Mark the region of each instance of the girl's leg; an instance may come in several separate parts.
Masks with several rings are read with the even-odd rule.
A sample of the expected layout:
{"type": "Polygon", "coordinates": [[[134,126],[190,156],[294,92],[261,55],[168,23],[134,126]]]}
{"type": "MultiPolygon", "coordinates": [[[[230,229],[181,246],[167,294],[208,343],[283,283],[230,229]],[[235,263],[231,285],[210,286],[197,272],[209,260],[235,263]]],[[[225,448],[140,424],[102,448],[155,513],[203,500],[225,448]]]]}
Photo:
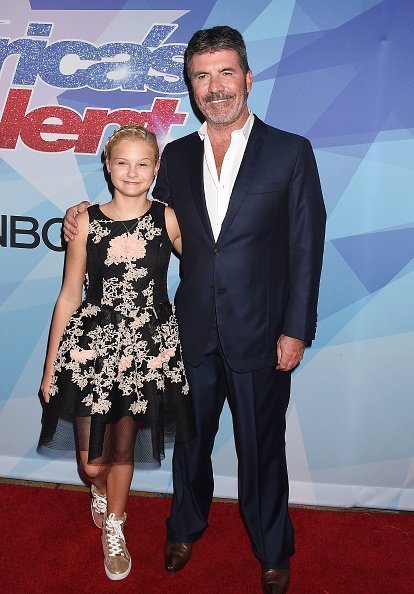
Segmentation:
{"type": "Polygon", "coordinates": [[[133,464],[114,464],[109,467],[110,469],[106,479],[106,489],[108,504],[108,515],[114,513],[116,517],[122,517],[125,511],[128,496],[133,474],[133,464]]]}
{"type": "Polygon", "coordinates": [[[105,515],[107,512],[107,502],[106,493],[107,487],[106,483],[108,474],[110,470],[110,465],[93,465],[88,463],[88,452],[84,451],[79,451],[79,468],[82,478],[87,482],[91,483],[91,513],[93,521],[98,528],[102,528],[105,520],[105,515]]]}
{"type": "Polygon", "coordinates": [[[131,418],[127,417],[106,426],[102,458],[96,458],[96,464],[88,464],[88,449],[91,427],[91,418],[77,418],[77,433],[79,448],[80,470],[87,480],[92,483],[92,495],[91,508],[94,521],[96,525],[102,527],[102,543],[104,555],[104,566],[107,576],[112,580],[122,580],[129,574],[131,567],[131,558],[126,545],[123,531],[126,518],[125,509],[133,474],[134,448],[137,429],[137,423],[131,418]]]}
{"type": "Polygon", "coordinates": [[[80,472],[83,478],[88,482],[94,485],[99,493],[102,495],[106,495],[107,485],[107,478],[111,468],[111,465],[93,465],[88,463],[88,451],[79,451],[80,464],[79,465],[80,472]]]}
{"type": "Polygon", "coordinates": [[[134,469],[134,450],[138,426],[135,420],[130,417],[124,417],[109,427],[107,436],[110,443],[109,449],[111,453],[111,462],[110,469],[106,479],[108,504],[108,517],[112,512],[117,517],[122,517],[125,511],[134,469]]]}
{"type": "Polygon", "coordinates": [[[111,453],[112,463],[106,480],[108,509],[102,534],[102,540],[104,555],[104,565],[107,576],[112,580],[121,580],[129,574],[131,567],[131,558],[126,545],[123,531],[126,518],[125,509],[133,474],[134,448],[137,426],[133,419],[126,417],[111,426],[111,453]]]}
{"type": "Polygon", "coordinates": [[[95,487],[99,494],[105,496],[106,494],[106,481],[110,468],[110,464],[104,464],[108,461],[103,457],[100,459],[96,459],[97,464],[88,464],[88,454],[90,438],[91,424],[91,417],[76,417],[76,437],[78,446],[79,462],[79,471],[83,480],[90,483],[95,487]]]}

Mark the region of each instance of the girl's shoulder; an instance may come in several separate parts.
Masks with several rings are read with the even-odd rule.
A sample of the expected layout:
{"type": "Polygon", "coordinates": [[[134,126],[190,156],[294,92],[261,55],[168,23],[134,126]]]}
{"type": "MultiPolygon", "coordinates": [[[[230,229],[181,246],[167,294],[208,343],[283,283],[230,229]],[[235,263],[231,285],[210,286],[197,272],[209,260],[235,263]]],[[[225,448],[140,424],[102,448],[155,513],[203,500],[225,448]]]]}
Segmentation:
{"type": "Polygon", "coordinates": [[[95,203],[91,205],[90,205],[85,212],[80,214],[85,214],[88,218],[88,222],[90,222],[100,217],[102,213],[101,212],[99,203],[95,203]]]}
{"type": "Polygon", "coordinates": [[[90,220],[89,208],[83,212],[79,213],[76,218],[79,227],[82,227],[87,228],[89,224],[90,220]]]}
{"type": "Polygon", "coordinates": [[[175,212],[170,206],[166,206],[165,209],[165,219],[167,226],[170,225],[178,225],[178,224],[175,212]]]}
{"type": "Polygon", "coordinates": [[[155,198],[151,198],[151,200],[153,207],[161,212],[163,212],[164,211],[166,206],[168,206],[166,203],[159,200],[155,198]]]}
{"type": "Polygon", "coordinates": [[[150,212],[153,220],[156,225],[163,227],[165,226],[165,214],[167,207],[165,203],[155,199],[151,199],[151,205],[150,212]]]}

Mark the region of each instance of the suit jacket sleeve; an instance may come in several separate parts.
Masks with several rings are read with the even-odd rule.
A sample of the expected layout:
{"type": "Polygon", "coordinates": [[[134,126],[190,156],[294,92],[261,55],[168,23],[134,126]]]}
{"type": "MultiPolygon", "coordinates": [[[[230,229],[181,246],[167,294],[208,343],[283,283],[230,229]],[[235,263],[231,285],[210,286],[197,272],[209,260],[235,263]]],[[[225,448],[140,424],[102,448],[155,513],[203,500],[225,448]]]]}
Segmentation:
{"type": "Polygon", "coordinates": [[[283,323],[283,334],[307,341],[312,341],[315,335],[317,319],[317,305],[324,244],[326,215],[315,158],[310,142],[305,138],[299,149],[289,189],[289,296],[283,323]]]}

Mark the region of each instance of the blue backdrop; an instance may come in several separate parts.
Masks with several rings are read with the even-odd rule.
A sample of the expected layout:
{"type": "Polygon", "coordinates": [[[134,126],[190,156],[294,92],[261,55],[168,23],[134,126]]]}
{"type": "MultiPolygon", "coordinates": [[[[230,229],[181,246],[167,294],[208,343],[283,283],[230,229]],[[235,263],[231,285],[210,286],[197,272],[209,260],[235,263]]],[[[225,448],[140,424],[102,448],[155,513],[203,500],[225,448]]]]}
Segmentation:
{"type": "MultiPolygon", "coordinates": [[[[182,74],[182,57],[187,41],[196,29],[227,23],[244,33],[254,78],[250,107],[269,124],[308,136],[315,148],[328,214],[327,238],[321,290],[317,339],[294,375],[287,435],[292,503],[414,509],[413,355],[414,223],[414,80],[412,66],[414,51],[414,3],[409,0],[257,0],[253,2],[238,0],[153,0],[2,0],[0,11],[0,180],[1,196],[0,254],[1,262],[0,291],[1,354],[0,401],[0,474],[9,477],[80,483],[75,464],[71,457],[44,458],[35,453],[42,415],[38,394],[51,315],[61,282],[63,253],[60,249],[60,219],[66,207],[83,199],[104,202],[108,197],[99,157],[104,141],[116,124],[137,121],[153,127],[163,143],[195,130],[200,125],[192,113],[182,74]]],[[[229,410],[225,407],[214,453],[216,496],[237,496],[236,461],[229,410]]],[[[142,490],[171,491],[170,453],[159,471],[136,471],[132,487],[142,490]]],[[[170,266],[169,287],[172,298],[178,282],[176,260],[170,266]]]]}

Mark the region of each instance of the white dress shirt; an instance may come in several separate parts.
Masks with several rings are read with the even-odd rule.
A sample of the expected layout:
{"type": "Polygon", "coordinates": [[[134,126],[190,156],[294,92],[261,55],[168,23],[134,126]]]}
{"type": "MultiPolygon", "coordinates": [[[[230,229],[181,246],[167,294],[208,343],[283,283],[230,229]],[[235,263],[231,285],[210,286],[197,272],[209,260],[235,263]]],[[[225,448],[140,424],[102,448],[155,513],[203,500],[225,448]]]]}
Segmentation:
{"type": "Polygon", "coordinates": [[[214,237],[216,241],[219,235],[222,223],[226,214],[234,184],[237,176],[247,143],[254,121],[254,115],[250,112],[247,120],[242,128],[231,133],[231,143],[224,157],[221,170],[220,179],[218,176],[213,152],[210,140],[207,131],[207,122],[203,123],[198,132],[201,138],[204,142],[204,156],[203,169],[204,189],[207,209],[214,237]]]}

